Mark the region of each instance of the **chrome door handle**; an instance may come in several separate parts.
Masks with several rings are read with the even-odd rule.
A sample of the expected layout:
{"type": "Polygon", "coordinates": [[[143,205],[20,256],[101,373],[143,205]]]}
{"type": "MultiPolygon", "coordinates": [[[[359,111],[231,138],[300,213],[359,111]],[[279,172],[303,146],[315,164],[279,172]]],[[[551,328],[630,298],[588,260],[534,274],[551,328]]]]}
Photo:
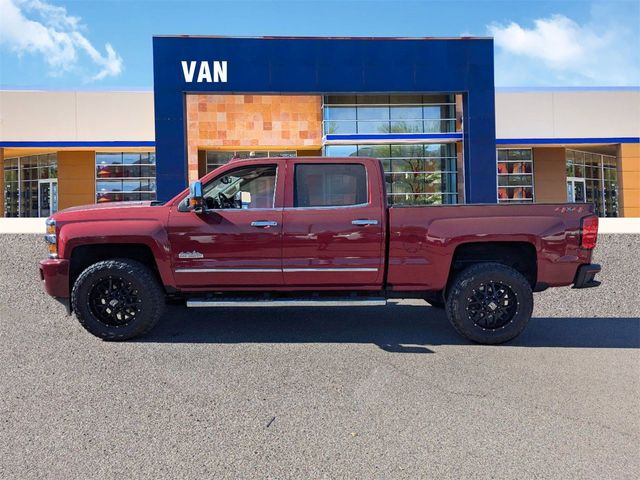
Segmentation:
{"type": "Polygon", "coordinates": [[[350,222],[354,225],[362,226],[371,225],[377,225],[378,221],[376,220],[362,219],[357,219],[350,222]]]}
{"type": "Polygon", "coordinates": [[[279,224],[275,221],[254,221],[250,223],[252,227],[264,228],[265,227],[277,226],[279,224]]]}

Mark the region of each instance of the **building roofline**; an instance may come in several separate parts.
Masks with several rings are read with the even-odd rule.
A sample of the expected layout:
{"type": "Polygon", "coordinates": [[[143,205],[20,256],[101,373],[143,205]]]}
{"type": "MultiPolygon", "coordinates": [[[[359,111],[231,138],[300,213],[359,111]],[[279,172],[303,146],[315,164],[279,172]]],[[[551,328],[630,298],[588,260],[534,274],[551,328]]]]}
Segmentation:
{"type": "Polygon", "coordinates": [[[501,93],[512,93],[535,92],[566,92],[599,91],[631,91],[640,92],[640,86],[555,86],[543,87],[495,87],[496,92],[501,93]]]}
{"type": "Polygon", "coordinates": [[[51,92],[64,93],[75,93],[79,92],[84,93],[145,93],[153,93],[153,87],[106,87],[102,88],[90,87],[85,88],[81,87],[76,88],[56,87],[40,87],[34,86],[30,87],[8,86],[0,86],[0,92],[6,92],[47,93],[51,92]]]}
{"type": "Polygon", "coordinates": [[[296,40],[493,40],[493,37],[483,36],[470,36],[448,37],[386,37],[364,36],[236,36],[214,35],[163,35],[153,35],[152,38],[169,38],[218,39],[255,39],[296,40]]]}
{"type": "MultiPolygon", "coordinates": [[[[101,88],[91,87],[84,88],[82,87],[73,88],[57,87],[42,87],[34,86],[30,87],[10,86],[0,86],[0,92],[46,92],[73,93],[77,92],[88,93],[153,93],[153,87],[121,87],[113,86],[101,88]]],[[[567,86],[559,86],[551,87],[495,87],[496,93],[516,93],[539,92],[588,92],[590,91],[603,92],[609,91],[614,92],[618,91],[623,92],[640,92],[640,86],[583,86],[579,87],[567,86]]]]}

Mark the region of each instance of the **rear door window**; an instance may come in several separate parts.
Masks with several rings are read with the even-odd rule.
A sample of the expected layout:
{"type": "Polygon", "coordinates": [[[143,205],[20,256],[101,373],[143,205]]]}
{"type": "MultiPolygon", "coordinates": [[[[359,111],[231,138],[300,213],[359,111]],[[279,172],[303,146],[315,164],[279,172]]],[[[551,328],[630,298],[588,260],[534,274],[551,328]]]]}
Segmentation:
{"type": "Polygon", "coordinates": [[[368,200],[366,167],[361,164],[343,164],[327,163],[325,164],[297,164],[295,168],[294,193],[294,206],[299,208],[310,207],[330,207],[366,204],[368,200]]]}

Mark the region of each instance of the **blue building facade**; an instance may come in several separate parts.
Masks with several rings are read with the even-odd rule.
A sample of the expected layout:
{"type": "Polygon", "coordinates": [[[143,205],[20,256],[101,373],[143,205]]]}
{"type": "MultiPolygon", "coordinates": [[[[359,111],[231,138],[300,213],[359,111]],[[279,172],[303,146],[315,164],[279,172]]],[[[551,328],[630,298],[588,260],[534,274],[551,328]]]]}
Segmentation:
{"type": "MultiPolygon", "coordinates": [[[[442,185],[440,194],[426,189],[420,196],[428,203],[496,203],[496,160],[493,40],[484,38],[437,39],[354,38],[241,38],[172,36],[153,38],[154,72],[154,95],[158,199],[167,200],[184,188],[189,180],[187,110],[187,100],[190,95],[317,95],[322,99],[323,112],[322,151],[324,155],[370,155],[380,157],[389,167],[388,190],[396,188],[397,204],[411,193],[392,177],[417,173],[414,166],[393,173],[407,151],[425,164],[434,159],[451,159],[451,166],[438,167],[430,177],[437,177],[439,185],[454,184],[447,191],[442,185]]],[[[251,150],[260,151],[260,145],[252,145],[251,150]]],[[[429,178],[428,170],[422,173],[429,178]]]]}

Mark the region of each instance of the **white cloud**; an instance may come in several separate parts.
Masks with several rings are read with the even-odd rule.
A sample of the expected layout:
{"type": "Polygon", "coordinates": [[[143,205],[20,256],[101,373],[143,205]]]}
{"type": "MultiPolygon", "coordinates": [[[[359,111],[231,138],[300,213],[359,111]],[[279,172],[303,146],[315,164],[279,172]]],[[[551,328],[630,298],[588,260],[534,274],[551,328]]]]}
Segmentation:
{"type": "Polygon", "coordinates": [[[522,28],[519,24],[513,22],[506,26],[495,24],[488,27],[490,33],[494,36],[496,45],[512,53],[537,58],[556,68],[561,68],[568,63],[572,63],[582,58],[591,48],[598,48],[607,42],[587,29],[582,27],[572,20],[562,15],[554,15],[547,19],[539,19],[534,21],[535,28],[531,29],[522,28]]]}
{"type": "Polygon", "coordinates": [[[548,17],[534,20],[531,28],[512,22],[507,24],[493,23],[487,27],[487,33],[494,37],[496,49],[496,85],[599,85],[603,86],[624,85],[638,85],[640,81],[640,63],[633,44],[637,39],[637,32],[626,28],[619,22],[611,22],[601,18],[597,21],[580,24],[563,15],[556,14],[548,17]]]}
{"type": "Polygon", "coordinates": [[[18,55],[31,54],[40,55],[47,64],[52,75],[73,71],[82,71],[81,64],[83,57],[87,57],[98,70],[88,75],[88,80],[99,80],[109,76],[117,76],[122,72],[123,62],[121,58],[109,43],[105,44],[105,54],[98,51],[82,32],[83,28],[80,18],[69,15],[64,7],[52,5],[43,0],[0,0],[0,46],[4,46],[18,55]]]}

